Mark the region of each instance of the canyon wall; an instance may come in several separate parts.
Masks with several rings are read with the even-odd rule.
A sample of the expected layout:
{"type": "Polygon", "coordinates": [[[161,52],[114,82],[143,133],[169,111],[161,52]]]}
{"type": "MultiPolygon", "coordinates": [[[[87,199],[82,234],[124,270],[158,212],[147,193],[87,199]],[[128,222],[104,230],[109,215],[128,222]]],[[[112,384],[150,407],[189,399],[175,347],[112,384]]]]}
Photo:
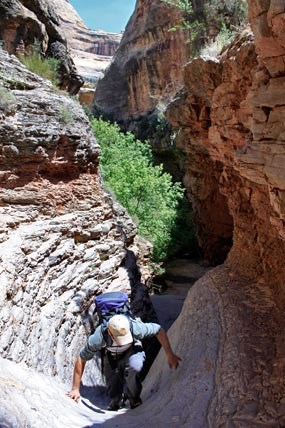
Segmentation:
{"type": "Polygon", "coordinates": [[[158,104],[163,104],[182,85],[182,66],[188,59],[188,49],[186,43],[187,35],[181,31],[173,32],[168,30],[181,20],[180,13],[159,0],[138,0],[134,12],[127,25],[122,40],[106,75],[98,84],[95,94],[95,103],[97,109],[112,117],[115,121],[122,121],[148,113],[154,110],[158,104]]]}
{"type": "Polygon", "coordinates": [[[43,0],[24,0],[22,1],[16,0],[10,1],[2,1],[0,5],[0,38],[5,49],[11,54],[23,55],[34,49],[35,42],[40,43],[40,49],[43,55],[51,56],[59,60],[60,65],[58,71],[60,88],[69,92],[74,95],[77,94],[80,88],[83,84],[83,79],[78,73],[66,45],[66,39],[60,27],[60,19],[52,5],[49,1],[43,0]]]}
{"type": "MultiPolygon", "coordinates": [[[[95,82],[104,76],[104,71],[109,65],[113,56],[118,48],[122,35],[114,33],[109,33],[102,30],[92,30],[87,27],[68,0],[49,0],[49,3],[52,4],[59,17],[60,27],[66,38],[68,47],[77,69],[80,75],[86,80],[91,82],[95,82]]],[[[96,15],[94,15],[94,26],[96,21],[96,15]]],[[[97,13],[95,7],[94,13],[97,13]]]]}
{"type": "Polygon", "coordinates": [[[255,36],[255,41],[250,33],[243,33],[221,56],[219,60],[200,58],[189,63],[184,69],[185,89],[168,110],[167,115],[173,126],[181,131],[176,143],[182,146],[187,154],[187,169],[184,181],[189,193],[196,215],[200,242],[207,255],[217,258],[223,249],[224,238],[233,238],[233,246],[228,259],[228,263],[241,271],[254,276],[266,276],[266,281],[272,282],[279,298],[283,299],[284,270],[280,259],[284,242],[284,211],[283,207],[284,179],[283,159],[284,155],[283,132],[283,76],[284,72],[283,59],[284,50],[280,36],[280,21],[283,9],[272,4],[267,10],[263,4],[256,2],[255,6],[250,5],[250,19],[255,36]]]}
{"type": "MultiPolygon", "coordinates": [[[[216,263],[228,254],[225,263],[211,270],[189,290],[181,315],[168,333],[173,349],[183,359],[177,371],[170,371],[162,351],[144,383],[143,405],[133,411],[114,414],[112,420],[104,422],[104,427],[145,428],[152,426],[175,428],[233,427],[248,428],[285,426],[285,347],[284,294],[285,272],[283,257],[285,248],[284,225],[284,155],[284,48],[284,5],[274,0],[255,0],[248,5],[252,32],[243,32],[217,59],[199,58],[186,65],[184,71],[185,86],[167,110],[167,117],[177,131],[176,143],[186,154],[185,184],[194,209],[200,244],[209,260],[216,263]]],[[[70,379],[72,362],[89,328],[90,295],[109,285],[117,289],[121,281],[125,289],[130,289],[129,277],[132,270],[126,268],[127,256],[134,241],[134,225],[102,191],[97,176],[98,151],[82,109],[71,100],[54,93],[49,85],[23,68],[19,63],[0,50],[0,69],[6,91],[1,96],[1,241],[0,245],[1,265],[1,355],[32,366],[49,374],[57,374],[64,380],[70,379]],[[75,122],[61,108],[66,104],[75,122]]],[[[11,397],[24,395],[11,374],[6,374],[7,380],[0,379],[11,397]]],[[[114,114],[118,113],[119,103],[125,116],[129,107],[128,89],[116,99],[114,114]]],[[[44,403],[38,412],[38,426],[50,419],[44,403]]],[[[98,424],[101,410],[95,409],[92,418],[94,425],[98,424]]],[[[84,415],[84,403],[77,407],[77,415],[84,415]]],[[[49,397],[49,409],[56,408],[49,397]]],[[[132,111],[136,114],[140,103],[136,104],[132,111]]],[[[33,418],[26,411],[27,422],[33,418]]],[[[11,403],[4,403],[11,410],[11,403]]],[[[78,422],[76,427],[87,424],[78,422]]]]}
{"type": "MultiPolygon", "coordinates": [[[[123,289],[130,293],[132,285],[139,280],[135,259],[136,246],[134,242],[136,227],[122,208],[102,191],[98,169],[98,147],[89,122],[78,102],[54,89],[49,82],[30,72],[14,57],[0,48],[0,114],[1,118],[0,127],[1,142],[0,149],[0,213],[1,217],[0,236],[1,281],[0,296],[0,348],[2,357],[26,364],[46,373],[71,380],[73,362],[88,333],[94,327],[91,314],[94,295],[105,289],[123,289]]],[[[139,251],[142,257],[148,252],[139,251]]]]}

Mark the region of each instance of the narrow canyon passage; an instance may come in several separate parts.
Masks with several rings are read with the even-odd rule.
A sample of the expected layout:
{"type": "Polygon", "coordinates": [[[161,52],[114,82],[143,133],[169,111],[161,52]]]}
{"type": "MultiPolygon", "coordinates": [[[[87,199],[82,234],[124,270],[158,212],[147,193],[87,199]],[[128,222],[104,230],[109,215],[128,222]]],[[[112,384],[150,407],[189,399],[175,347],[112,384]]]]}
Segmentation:
{"type": "MultiPolygon", "coordinates": [[[[27,420],[31,426],[50,426],[57,428],[67,425],[71,428],[80,428],[84,426],[94,426],[105,423],[109,420],[112,427],[118,417],[123,417],[124,413],[129,412],[128,406],[118,412],[108,412],[106,408],[109,400],[103,384],[92,377],[92,369],[87,372],[87,387],[83,380],[81,401],[78,405],[64,395],[70,389],[70,384],[65,385],[56,380],[27,368],[23,365],[17,365],[11,361],[0,359],[1,374],[0,381],[0,399],[5,409],[4,414],[1,414],[1,428],[7,427],[22,428],[22,421],[27,420]]],[[[154,294],[151,298],[160,322],[166,330],[171,326],[180,313],[185,298],[194,281],[200,277],[207,270],[196,263],[186,260],[174,260],[168,270],[167,278],[171,278],[170,287],[162,294],[154,294]],[[191,280],[187,285],[187,279],[191,280]]],[[[144,414],[148,399],[139,412],[145,418],[144,414]]],[[[134,422],[133,418],[138,413],[131,410],[130,423],[134,422]]],[[[162,365],[166,365],[165,359],[162,365]]]]}
{"type": "MultiPolygon", "coordinates": [[[[0,397],[11,409],[10,420],[13,413],[15,419],[25,417],[27,412],[29,422],[35,420],[36,426],[45,426],[45,420],[55,428],[67,425],[71,428],[96,427],[96,426],[137,428],[142,427],[189,427],[202,428],[206,426],[224,427],[229,419],[239,426],[247,426],[250,418],[250,427],[282,427],[285,423],[285,406],[282,400],[282,390],[284,386],[281,380],[285,370],[284,359],[284,323],[271,291],[262,284],[254,283],[233,273],[229,268],[221,266],[208,271],[189,291],[181,314],[169,331],[170,338],[175,350],[182,359],[181,365],[176,371],[172,371],[167,367],[164,352],[160,352],[145,381],[142,395],[143,405],[131,411],[108,412],[105,410],[108,400],[101,387],[83,387],[82,402],[78,405],[64,396],[67,387],[61,386],[53,379],[34,373],[32,377],[20,367],[16,368],[12,362],[1,360],[2,372],[6,374],[0,378],[1,390],[0,397]],[[19,415],[13,403],[16,397],[19,404],[19,415]]],[[[13,427],[22,427],[16,422],[13,427]]]]}
{"type": "Polygon", "coordinates": [[[160,351],[144,383],[141,406],[133,410],[105,411],[108,402],[99,366],[95,359],[87,365],[82,384],[82,401],[78,405],[65,395],[70,388],[74,361],[92,329],[94,296],[108,290],[125,290],[130,296],[139,281],[134,272],[141,268],[143,284],[152,276],[151,245],[138,237],[136,224],[123,207],[103,189],[98,132],[95,137],[90,121],[78,101],[61,89],[75,93],[83,83],[74,66],[63,31],[75,38],[69,46],[74,50],[77,46],[76,36],[86,36],[87,50],[97,37],[81,23],[74,29],[70,20],[64,28],[52,4],[57,3],[59,16],[67,0],[8,0],[0,4],[0,81],[0,424],[0,428],[94,428],[99,426],[112,428],[285,428],[285,422],[285,143],[285,3],[277,0],[248,0],[248,26],[230,40],[216,56],[189,57],[185,33],[168,31],[170,25],[175,25],[181,13],[159,0],[137,0],[135,10],[123,35],[113,38],[110,54],[119,46],[109,68],[97,87],[91,106],[114,118],[126,129],[153,131],[156,137],[167,128],[170,139],[157,140],[157,153],[171,153],[168,163],[183,181],[193,213],[199,247],[207,261],[214,266],[192,275],[190,262],[172,267],[167,278],[168,289],[162,296],[154,295],[153,302],[167,329],[181,309],[169,332],[172,347],[182,360],[177,370],[169,370],[164,352],[160,351]],[[14,55],[20,49],[30,49],[35,38],[41,40],[45,58],[60,47],[66,54],[60,89],[36,72],[30,70],[14,55]]]}

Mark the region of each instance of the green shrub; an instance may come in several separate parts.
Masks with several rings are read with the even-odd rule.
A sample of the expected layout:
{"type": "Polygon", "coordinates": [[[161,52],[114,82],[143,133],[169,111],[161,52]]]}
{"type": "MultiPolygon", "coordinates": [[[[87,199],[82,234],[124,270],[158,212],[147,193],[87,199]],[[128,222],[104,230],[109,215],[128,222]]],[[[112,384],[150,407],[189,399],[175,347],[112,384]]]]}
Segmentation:
{"type": "Polygon", "coordinates": [[[190,208],[190,204],[186,196],[180,201],[177,211],[177,217],[171,231],[171,239],[170,244],[168,247],[167,253],[169,257],[175,256],[188,257],[194,257],[198,256],[199,252],[198,246],[196,238],[195,233],[193,222],[193,213],[190,208]]]}
{"type": "Polygon", "coordinates": [[[242,27],[247,23],[247,0],[210,0],[205,3],[204,11],[207,23],[213,27],[217,27],[217,32],[221,31],[223,27],[226,28],[232,32],[238,30],[242,27]]]}
{"type": "Polygon", "coordinates": [[[31,52],[27,54],[23,55],[19,55],[19,59],[27,68],[29,70],[52,82],[53,86],[57,86],[58,84],[57,73],[59,62],[57,59],[50,57],[44,58],[41,54],[40,46],[38,42],[35,42],[31,52]]]}
{"type": "Polygon", "coordinates": [[[15,109],[17,102],[15,97],[13,93],[4,87],[2,86],[0,86],[0,109],[5,110],[3,111],[7,113],[12,111],[15,109]]]}
{"type": "Polygon", "coordinates": [[[137,223],[139,234],[153,242],[153,261],[158,262],[166,258],[168,249],[172,238],[172,230],[176,221],[178,205],[183,196],[183,190],[180,184],[172,182],[170,174],[164,172],[162,165],[152,166],[152,155],[150,146],[137,140],[131,133],[124,134],[116,124],[111,124],[100,119],[93,119],[92,126],[98,142],[101,148],[101,169],[105,184],[110,187],[118,200],[127,210],[137,223]]]}
{"type": "Polygon", "coordinates": [[[61,108],[60,112],[60,116],[59,118],[60,122],[61,122],[66,125],[75,123],[74,122],[74,118],[67,105],[63,105],[61,108]]]}
{"type": "Polygon", "coordinates": [[[187,41],[190,45],[191,51],[193,55],[196,51],[196,42],[202,35],[204,33],[203,28],[203,23],[198,13],[194,11],[191,0],[160,0],[163,2],[175,8],[179,8],[182,13],[182,20],[173,27],[168,31],[173,31],[182,30],[187,32],[188,36],[188,41],[187,41]]]}
{"type": "Polygon", "coordinates": [[[240,31],[247,23],[247,0],[207,0],[199,3],[189,0],[160,0],[163,2],[180,10],[182,14],[182,21],[169,30],[174,31],[181,29],[186,30],[190,33],[189,40],[191,47],[191,55],[199,53],[200,49],[206,44],[209,50],[217,52],[221,49],[222,45],[225,45],[234,32],[240,31]],[[195,3],[195,9],[193,6],[195,3]]]}

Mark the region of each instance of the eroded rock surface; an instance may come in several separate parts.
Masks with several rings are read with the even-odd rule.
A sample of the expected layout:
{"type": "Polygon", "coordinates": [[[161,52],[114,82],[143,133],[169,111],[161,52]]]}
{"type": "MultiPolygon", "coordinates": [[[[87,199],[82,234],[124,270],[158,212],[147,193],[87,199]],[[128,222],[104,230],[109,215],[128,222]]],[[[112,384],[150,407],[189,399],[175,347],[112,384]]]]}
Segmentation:
{"type": "Polygon", "coordinates": [[[9,53],[22,55],[30,51],[36,42],[40,43],[42,54],[52,56],[60,61],[59,78],[59,82],[61,89],[66,90],[72,94],[77,94],[80,88],[83,84],[83,79],[78,73],[66,45],[66,38],[60,27],[60,20],[58,15],[52,5],[48,0],[16,0],[6,1],[1,1],[0,10],[0,39],[3,43],[5,48],[9,53]]]}
{"type": "MultiPolygon", "coordinates": [[[[103,77],[104,71],[109,65],[113,56],[119,45],[122,35],[114,33],[109,33],[102,30],[92,30],[87,28],[85,24],[75,10],[68,0],[50,0],[59,17],[60,27],[66,38],[68,47],[77,69],[79,73],[85,80],[94,82],[103,77]]],[[[94,23],[96,20],[94,15],[94,17],[94,23]]]]}
{"type": "MultiPolygon", "coordinates": [[[[15,58],[0,50],[1,93],[0,98],[1,115],[0,132],[1,138],[0,197],[1,227],[0,235],[1,281],[0,310],[0,340],[1,356],[19,362],[24,362],[40,371],[58,376],[65,380],[71,378],[73,361],[86,337],[93,327],[90,309],[94,295],[105,289],[124,289],[130,293],[136,271],[135,258],[126,257],[131,250],[137,252],[134,242],[136,227],[123,209],[116,204],[102,191],[97,169],[99,151],[87,118],[78,102],[55,91],[50,83],[27,71],[15,58]]],[[[147,254],[142,251],[141,258],[147,254]]]]}
{"type": "Polygon", "coordinates": [[[179,12],[159,0],[145,1],[138,0],[136,4],[135,10],[128,23],[118,50],[106,75],[98,84],[95,95],[96,106],[106,114],[110,115],[117,121],[122,121],[154,110],[158,103],[162,103],[181,86],[182,79],[182,66],[187,60],[188,49],[185,43],[187,35],[180,31],[170,33],[169,29],[182,19],[179,12]]]}
{"type": "MultiPolygon", "coordinates": [[[[173,125],[179,128],[178,142],[187,154],[188,172],[184,180],[195,209],[201,243],[206,254],[215,262],[228,254],[225,264],[210,271],[190,289],[180,316],[169,332],[173,348],[183,360],[176,372],[170,372],[162,350],[145,381],[142,406],[125,414],[119,413],[102,425],[109,427],[177,427],[194,428],[235,426],[240,428],[275,427],[285,426],[284,282],[284,157],[284,34],[281,30],[285,10],[280,2],[257,0],[250,3],[250,17],[256,41],[251,34],[244,34],[229,47],[217,61],[204,58],[195,60],[185,68],[185,89],[168,113],[173,125]]],[[[95,175],[89,175],[84,169],[78,176],[54,182],[43,169],[38,176],[33,172],[33,180],[21,185],[20,192],[10,185],[7,174],[3,191],[1,212],[9,217],[3,228],[1,245],[3,294],[1,319],[6,319],[1,328],[2,352],[18,361],[22,359],[49,374],[58,373],[62,379],[70,379],[71,359],[85,336],[85,307],[89,292],[77,282],[83,276],[88,286],[93,287],[92,268],[104,286],[108,280],[117,287],[119,275],[126,275],[126,269],[120,269],[126,248],[120,241],[133,235],[132,223],[128,229],[109,225],[121,215],[102,198],[95,175]],[[36,356],[32,344],[42,343],[42,335],[50,346],[46,353],[40,350],[36,356]],[[104,259],[105,242],[113,242],[115,251],[108,260],[104,259]],[[69,203],[53,197],[60,188],[69,203]],[[33,183],[39,198],[30,199],[33,183]],[[51,203],[51,208],[41,200],[41,191],[51,203]],[[103,235],[97,248],[97,226],[103,235]],[[20,303],[22,299],[29,305],[26,313],[20,303]],[[34,231],[34,239],[28,239],[30,230],[34,231]],[[95,183],[89,188],[83,181],[95,183]],[[29,302],[27,289],[33,293],[29,302]],[[71,260],[71,273],[66,263],[71,260]],[[68,366],[60,367],[62,360],[68,366]],[[43,208],[48,206],[48,214],[43,208]]],[[[4,121],[6,127],[17,118],[14,101],[6,106],[4,121]]],[[[2,168],[8,171],[8,156],[13,159],[20,147],[2,149],[2,168]]],[[[13,182],[20,183],[21,169],[17,160],[13,182]]],[[[73,149],[71,159],[77,173],[80,169],[73,149]]],[[[34,77],[25,78],[32,87],[38,84],[34,77]]],[[[11,375],[4,382],[17,382],[17,377],[11,375]]],[[[52,165],[57,153],[44,161],[52,165]]],[[[99,425],[97,414],[89,426],[99,425]]],[[[11,397],[14,386],[10,383],[8,393],[11,397]]],[[[13,89],[12,94],[17,99],[19,89],[13,89]]],[[[95,161],[89,159],[92,173],[95,161]]],[[[29,138],[31,130],[30,125],[25,134],[29,138]]]]}

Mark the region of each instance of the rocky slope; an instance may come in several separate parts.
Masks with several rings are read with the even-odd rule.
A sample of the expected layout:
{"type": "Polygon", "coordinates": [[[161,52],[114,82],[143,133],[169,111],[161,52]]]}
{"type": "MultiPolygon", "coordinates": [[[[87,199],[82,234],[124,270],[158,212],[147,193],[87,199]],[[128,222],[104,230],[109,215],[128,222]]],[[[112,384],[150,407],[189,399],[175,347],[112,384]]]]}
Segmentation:
{"type": "Polygon", "coordinates": [[[0,112],[1,116],[0,131],[1,138],[0,153],[0,208],[1,220],[0,241],[1,277],[0,304],[0,342],[1,356],[19,362],[24,362],[40,371],[58,376],[62,379],[70,379],[73,360],[92,325],[89,313],[93,295],[106,288],[122,288],[130,292],[134,281],[135,263],[130,257],[135,235],[135,226],[122,209],[117,205],[102,191],[98,174],[98,147],[87,119],[80,105],[72,99],[53,89],[50,83],[27,71],[22,64],[0,49],[0,112]]]}
{"type": "Polygon", "coordinates": [[[181,65],[186,62],[188,51],[185,41],[187,36],[182,32],[170,32],[169,29],[176,24],[181,18],[180,14],[159,0],[138,0],[133,14],[128,23],[118,50],[106,75],[99,83],[96,89],[95,98],[96,107],[112,117],[117,121],[121,121],[144,114],[155,109],[158,103],[164,103],[166,99],[178,89],[182,81],[182,70],[181,65]]]}

